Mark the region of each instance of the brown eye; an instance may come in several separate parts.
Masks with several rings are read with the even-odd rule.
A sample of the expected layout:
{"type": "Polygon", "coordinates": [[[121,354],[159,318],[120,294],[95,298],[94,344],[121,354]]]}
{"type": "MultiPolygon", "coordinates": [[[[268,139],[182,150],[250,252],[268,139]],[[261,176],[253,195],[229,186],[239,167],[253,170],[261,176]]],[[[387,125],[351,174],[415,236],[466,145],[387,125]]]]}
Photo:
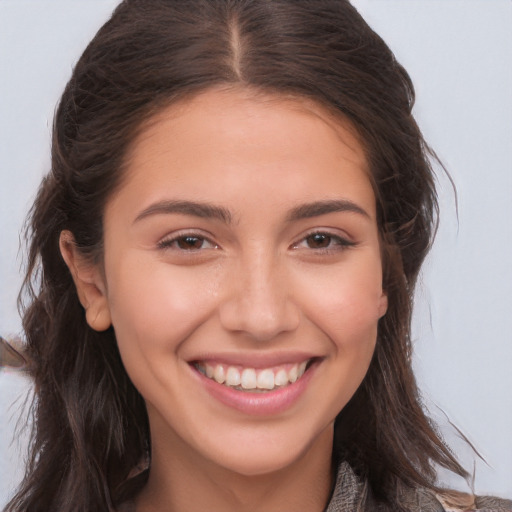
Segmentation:
{"type": "Polygon", "coordinates": [[[208,249],[216,249],[219,247],[207,238],[198,234],[190,233],[176,236],[171,238],[165,238],[156,245],[160,249],[188,252],[200,251],[208,249]]]}
{"type": "Polygon", "coordinates": [[[180,249],[187,250],[197,250],[202,248],[205,241],[203,238],[192,236],[184,236],[186,237],[181,237],[176,240],[177,245],[180,249]]]}
{"type": "Polygon", "coordinates": [[[309,234],[303,238],[297,243],[292,246],[292,248],[297,250],[304,249],[314,251],[314,254],[326,254],[341,251],[356,245],[356,243],[338,235],[327,232],[317,231],[309,234]]]}
{"type": "Polygon", "coordinates": [[[306,238],[306,242],[308,247],[314,249],[320,249],[327,248],[331,245],[332,237],[326,234],[320,233],[316,233],[311,235],[306,238]]]}

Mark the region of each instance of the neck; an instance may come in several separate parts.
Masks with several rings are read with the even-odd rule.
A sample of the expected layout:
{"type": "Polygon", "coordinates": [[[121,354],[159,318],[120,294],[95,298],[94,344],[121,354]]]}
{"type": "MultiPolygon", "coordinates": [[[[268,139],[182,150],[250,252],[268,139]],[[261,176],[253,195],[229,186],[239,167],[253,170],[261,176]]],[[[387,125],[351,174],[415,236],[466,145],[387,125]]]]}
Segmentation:
{"type": "Polygon", "coordinates": [[[330,494],[333,475],[331,464],[333,430],[331,426],[323,432],[298,460],[285,467],[269,473],[254,475],[246,475],[235,472],[199,457],[185,448],[181,450],[173,443],[172,453],[165,453],[160,446],[153,446],[152,462],[148,483],[136,500],[136,512],[184,512],[192,510],[196,511],[249,512],[281,512],[286,509],[296,512],[320,512],[325,509],[330,494]]]}

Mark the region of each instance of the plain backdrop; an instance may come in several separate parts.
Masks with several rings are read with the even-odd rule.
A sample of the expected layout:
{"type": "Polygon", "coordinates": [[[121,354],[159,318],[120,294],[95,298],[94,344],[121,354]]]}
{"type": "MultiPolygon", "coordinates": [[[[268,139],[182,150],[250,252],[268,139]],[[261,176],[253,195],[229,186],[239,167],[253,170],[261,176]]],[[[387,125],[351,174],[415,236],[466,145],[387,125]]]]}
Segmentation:
{"type": "MultiPolygon", "coordinates": [[[[441,222],[436,244],[424,268],[417,295],[414,328],[415,355],[414,364],[426,404],[458,456],[474,474],[476,491],[512,497],[512,96],[512,2],[508,0],[361,0],[353,1],[370,25],[382,36],[411,75],[417,90],[415,115],[427,139],[446,166],[457,188],[458,217],[454,192],[446,176],[439,172],[441,222]],[[460,440],[450,421],[471,441],[488,463],[481,462],[460,440]]],[[[0,0],[0,335],[20,333],[20,321],[16,308],[16,295],[21,282],[19,246],[19,234],[39,181],[49,166],[49,134],[55,105],[81,51],[115,6],[118,0],[0,0]]],[[[0,508],[21,478],[27,435],[23,433],[12,441],[19,410],[31,387],[24,377],[4,370],[0,372],[0,508]]],[[[448,484],[463,489],[465,483],[442,475],[448,484]]]]}

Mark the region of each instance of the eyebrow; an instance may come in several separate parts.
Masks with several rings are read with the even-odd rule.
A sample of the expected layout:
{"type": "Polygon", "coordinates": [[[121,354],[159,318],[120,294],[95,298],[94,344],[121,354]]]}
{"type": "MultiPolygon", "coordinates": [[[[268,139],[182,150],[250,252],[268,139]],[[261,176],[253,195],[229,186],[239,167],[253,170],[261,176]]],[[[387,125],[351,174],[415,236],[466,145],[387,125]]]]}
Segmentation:
{"type": "Polygon", "coordinates": [[[326,200],[309,203],[304,204],[292,209],[287,217],[288,222],[297,220],[311,218],[331,213],[342,212],[350,212],[359,214],[368,218],[371,216],[361,207],[352,201],[343,199],[339,199],[337,200],[326,200]]]}
{"type": "Polygon", "coordinates": [[[142,211],[136,218],[134,223],[153,215],[162,214],[178,214],[189,215],[204,218],[212,218],[220,220],[227,224],[231,223],[232,216],[228,209],[207,203],[182,200],[167,200],[154,203],[142,211]]]}
{"type": "MultiPolygon", "coordinates": [[[[208,203],[183,200],[167,200],[154,203],[139,213],[134,222],[134,223],[153,215],[170,214],[178,214],[189,215],[204,218],[212,218],[217,219],[227,224],[232,223],[232,215],[230,211],[225,208],[208,203]]],[[[362,208],[352,201],[343,199],[329,200],[317,201],[300,205],[292,209],[288,214],[286,218],[288,222],[315,217],[331,213],[342,212],[352,212],[370,218],[369,214],[362,208]]]]}

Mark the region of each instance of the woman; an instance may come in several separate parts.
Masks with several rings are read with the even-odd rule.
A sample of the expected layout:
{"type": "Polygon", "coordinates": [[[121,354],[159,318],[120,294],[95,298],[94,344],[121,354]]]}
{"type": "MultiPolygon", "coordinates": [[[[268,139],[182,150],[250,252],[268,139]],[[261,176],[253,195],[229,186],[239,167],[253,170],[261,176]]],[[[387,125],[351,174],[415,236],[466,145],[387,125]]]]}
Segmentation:
{"type": "Polygon", "coordinates": [[[347,2],[321,2],[312,11],[310,2],[171,2],[125,1],[92,42],[77,65],[56,113],[51,174],[44,180],[33,210],[29,286],[40,257],[44,275],[23,320],[38,397],[36,435],[27,479],[7,510],[239,510],[413,510],[442,509],[435,492],[433,462],[464,476],[465,472],[435,433],[420,406],[410,364],[410,306],[417,274],[431,241],[437,205],[426,146],[410,113],[413,96],[411,81],[379,37],[375,35],[347,2]]]}

